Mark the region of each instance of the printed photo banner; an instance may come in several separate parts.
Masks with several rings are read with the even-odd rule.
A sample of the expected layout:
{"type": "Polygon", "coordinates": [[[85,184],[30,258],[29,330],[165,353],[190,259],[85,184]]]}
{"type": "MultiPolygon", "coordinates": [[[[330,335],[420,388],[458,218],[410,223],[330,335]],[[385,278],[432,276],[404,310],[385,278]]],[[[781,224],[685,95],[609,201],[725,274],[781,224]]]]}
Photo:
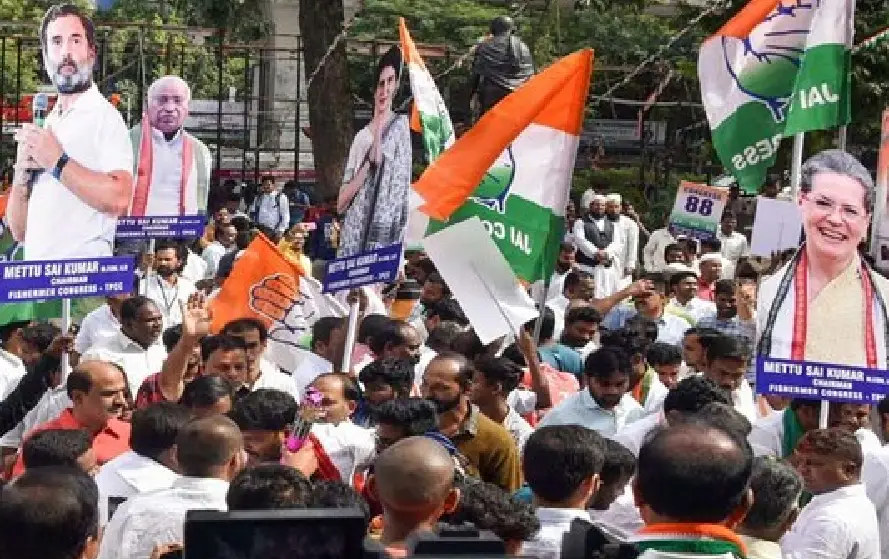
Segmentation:
{"type": "Polygon", "coordinates": [[[760,357],[757,361],[756,385],[758,393],[776,395],[785,397],[865,404],[876,404],[889,394],[889,376],[885,370],[863,368],[816,362],[760,357]]]}
{"type": "Polygon", "coordinates": [[[53,261],[18,261],[0,262],[0,304],[17,303],[61,298],[102,297],[122,293],[132,292],[134,279],[135,259],[131,256],[53,261]]]}
{"type": "Polygon", "coordinates": [[[395,280],[399,269],[402,252],[402,244],[395,244],[343,258],[339,258],[328,263],[323,289],[323,293],[333,293],[372,284],[387,283],[395,280]]]}
{"type": "Polygon", "coordinates": [[[720,223],[726,204],[728,196],[727,190],[706,185],[682,181],[678,190],[676,199],[670,216],[669,227],[674,236],[682,235],[701,240],[712,240],[716,238],[720,223]]]}
{"type": "Polygon", "coordinates": [[[202,236],[206,222],[206,215],[193,215],[191,216],[160,216],[122,217],[118,219],[116,234],[116,239],[136,240],[141,239],[164,238],[174,238],[193,239],[202,236]]]}

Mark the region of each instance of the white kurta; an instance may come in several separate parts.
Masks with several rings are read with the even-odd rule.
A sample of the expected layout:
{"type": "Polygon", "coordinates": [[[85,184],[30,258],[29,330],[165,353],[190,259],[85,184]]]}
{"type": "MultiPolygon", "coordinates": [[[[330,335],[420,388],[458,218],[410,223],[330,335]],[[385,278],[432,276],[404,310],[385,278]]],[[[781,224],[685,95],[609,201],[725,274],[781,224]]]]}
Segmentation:
{"type": "Polygon", "coordinates": [[[638,267],[639,250],[639,227],[634,220],[624,215],[620,215],[619,224],[622,231],[624,241],[622,255],[623,268],[626,272],[631,273],[638,267]]]}
{"type": "Polygon", "coordinates": [[[863,485],[857,484],[827,493],[816,495],[809,504],[805,506],[789,532],[784,535],[780,542],[785,559],[879,559],[880,555],[879,527],[874,506],[868,499],[863,485]]]}
{"type": "Polygon", "coordinates": [[[644,267],[647,272],[661,272],[665,269],[666,265],[664,252],[667,246],[674,244],[676,240],[666,227],[653,231],[643,249],[643,263],[644,267]]]}
{"type": "MultiPolygon", "coordinates": [[[[577,263],[578,268],[589,273],[594,277],[596,298],[605,298],[616,292],[622,275],[622,263],[620,258],[622,251],[622,233],[619,226],[615,225],[613,238],[611,243],[603,249],[612,259],[612,265],[608,267],[600,265],[593,267],[577,263]]],[[[585,221],[577,220],[574,226],[574,241],[578,249],[591,258],[598,254],[599,249],[585,237],[585,221]]],[[[599,226],[604,220],[597,220],[596,226],[602,231],[605,225],[599,226]]]]}

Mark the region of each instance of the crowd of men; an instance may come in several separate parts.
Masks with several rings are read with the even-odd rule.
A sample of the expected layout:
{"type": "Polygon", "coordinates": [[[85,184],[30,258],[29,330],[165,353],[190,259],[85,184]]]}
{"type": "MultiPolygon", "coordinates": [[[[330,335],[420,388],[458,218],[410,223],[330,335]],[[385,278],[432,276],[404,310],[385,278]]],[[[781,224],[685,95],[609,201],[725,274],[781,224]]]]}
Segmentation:
{"type": "MultiPolygon", "coordinates": [[[[819,428],[820,401],[755,396],[753,366],[758,275],[732,212],[725,213],[715,242],[675,238],[666,227],[648,233],[631,207],[616,197],[585,193],[581,212],[569,212],[567,232],[551,281],[529,289],[547,302],[540,312],[539,342],[534,340],[535,320],[513,337],[484,346],[448,286],[421,250],[408,250],[398,289],[363,290],[356,347],[344,368],[347,319],[327,315],[314,322],[305,350],[310,357],[295,371],[282,371],[268,353],[270,338],[263,321],[237,318],[212,335],[207,299],[220,286],[252,236],[269,227],[233,208],[218,211],[204,239],[193,244],[159,241],[143,269],[138,293],[111,297],[82,321],[76,336],[41,321],[0,326],[0,436],[6,485],[0,493],[0,558],[154,559],[183,545],[185,516],[192,510],[360,509],[367,535],[393,557],[407,556],[424,533],[467,523],[497,535],[509,555],[546,558],[569,557],[573,531],[586,526],[607,541],[641,557],[889,558],[889,447],[881,447],[889,428],[889,405],[831,404],[827,429],[819,428]],[[408,312],[395,312],[397,294],[407,292],[408,312]],[[74,368],[64,374],[64,355],[74,368]]],[[[294,557],[341,557],[342,540],[331,538],[288,550],[294,557]]],[[[299,263],[299,242],[287,247],[299,263]]]]}
{"type": "MultiPolygon", "coordinates": [[[[158,240],[149,253],[139,244],[139,276],[133,293],[112,296],[80,321],[76,332],[62,332],[52,323],[25,321],[0,325],[0,559],[174,559],[184,550],[186,557],[312,558],[403,557],[438,550],[457,532],[463,549],[487,541],[486,556],[562,557],[889,559],[889,429],[889,399],[876,406],[832,403],[824,423],[819,401],[754,395],[758,284],[784,264],[782,256],[751,258],[732,198],[715,238],[702,241],[674,236],[668,226],[650,232],[621,196],[588,191],[567,207],[565,235],[551,279],[528,287],[539,304],[539,317],[508,337],[484,345],[434,264],[418,246],[406,251],[402,276],[393,286],[364,288],[348,295],[360,307],[355,348],[347,340],[348,320],[335,315],[315,316],[291,369],[286,371],[266,323],[245,313],[213,329],[210,303],[256,235],[263,233],[304,274],[319,276],[338,248],[339,230],[333,207],[309,208],[307,197],[266,177],[259,192],[209,192],[212,219],[202,238],[191,242],[158,240]],[[196,511],[237,512],[199,538],[196,511]],[[276,529],[262,523],[277,514],[276,529]]],[[[66,154],[51,131],[28,125],[20,131],[9,226],[33,256],[70,248],[55,228],[63,223],[85,225],[71,209],[122,213],[132,178],[126,155],[94,172],[83,165],[105,154],[98,146],[66,154]],[[48,215],[34,202],[53,203],[53,186],[67,196],[48,215]],[[43,169],[34,191],[26,178],[43,169]]],[[[88,70],[96,55],[94,29],[73,6],[51,8],[40,34],[44,57],[60,96],[55,114],[71,132],[94,115],[75,96],[101,104],[88,70]]],[[[818,218],[810,220],[822,252],[846,244],[871,216],[874,185],[860,165],[834,154],[805,171],[802,190],[808,197],[817,178],[842,185],[843,200],[811,195],[818,218]]],[[[525,79],[534,71],[525,45],[514,36],[513,22],[501,17],[475,68],[482,110],[517,86],[501,74],[510,69],[525,79]]],[[[763,195],[776,196],[779,189],[772,180],[763,195]]],[[[842,319],[859,325],[861,317],[845,313],[842,319]]],[[[858,282],[847,282],[845,293],[857,293],[858,282]]]]}

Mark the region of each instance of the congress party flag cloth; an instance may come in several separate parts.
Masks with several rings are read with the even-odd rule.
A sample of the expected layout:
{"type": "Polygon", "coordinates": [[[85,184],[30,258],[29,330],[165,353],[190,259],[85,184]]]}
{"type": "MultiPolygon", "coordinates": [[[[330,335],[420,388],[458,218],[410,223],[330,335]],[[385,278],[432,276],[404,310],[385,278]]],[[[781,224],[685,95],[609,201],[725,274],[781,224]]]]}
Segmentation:
{"type": "Polygon", "coordinates": [[[530,283],[549,277],[555,262],[564,227],[564,211],[567,203],[593,65],[593,50],[583,50],[565,57],[534,77],[487,112],[480,121],[429,167],[415,185],[428,202],[423,210],[431,219],[426,234],[432,234],[449,225],[474,217],[479,218],[518,277],[530,283]],[[437,193],[435,203],[429,202],[432,191],[437,193]]]}
{"type": "Polygon", "coordinates": [[[702,97],[712,132],[713,144],[720,159],[747,192],[756,193],[765,180],[766,172],[774,163],[781,138],[812,130],[825,129],[846,124],[850,121],[850,66],[854,0],[751,0],[741,11],[703,44],[700,50],[698,68],[702,97]]]}
{"type": "Polygon", "coordinates": [[[399,18],[399,28],[402,53],[408,69],[411,91],[414,102],[411,123],[412,129],[421,134],[428,161],[433,161],[455,141],[454,128],[445,102],[408,31],[404,18],[399,18]]]}
{"type": "Polygon", "coordinates": [[[346,310],[332,297],[322,295],[320,283],[302,273],[301,269],[288,261],[266,237],[259,234],[237,259],[230,275],[225,281],[220,291],[211,303],[212,331],[217,333],[230,321],[242,318],[255,318],[265,324],[269,331],[267,355],[280,367],[290,372],[294,371],[301,361],[309,357],[300,346],[300,340],[317,320],[324,316],[346,316],[346,310]]]}

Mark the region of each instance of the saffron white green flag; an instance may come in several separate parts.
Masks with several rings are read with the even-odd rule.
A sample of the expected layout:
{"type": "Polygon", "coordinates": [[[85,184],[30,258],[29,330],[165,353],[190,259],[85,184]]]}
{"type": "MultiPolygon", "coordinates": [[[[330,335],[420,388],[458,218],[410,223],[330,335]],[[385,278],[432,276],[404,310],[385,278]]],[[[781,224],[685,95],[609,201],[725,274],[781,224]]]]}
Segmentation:
{"type": "Polygon", "coordinates": [[[421,209],[427,220],[426,234],[430,235],[448,226],[478,216],[518,278],[532,283],[550,276],[564,232],[564,213],[568,198],[593,64],[593,50],[583,50],[565,57],[534,77],[491,109],[451,147],[429,166],[413,187],[427,201],[421,209]]]}
{"type": "Polygon", "coordinates": [[[404,18],[400,18],[400,37],[403,55],[408,68],[412,96],[414,101],[411,126],[415,131],[422,134],[425,149],[429,162],[434,161],[446,149],[455,142],[454,128],[446,105],[436,85],[407,29],[404,18]]]}
{"type": "Polygon", "coordinates": [[[703,44],[700,50],[698,70],[703,101],[711,128],[714,148],[723,164],[737,179],[741,187],[748,192],[757,192],[774,161],[781,138],[811,130],[824,129],[847,124],[850,118],[850,66],[854,0],[751,0],[741,11],[703,44]]]}

